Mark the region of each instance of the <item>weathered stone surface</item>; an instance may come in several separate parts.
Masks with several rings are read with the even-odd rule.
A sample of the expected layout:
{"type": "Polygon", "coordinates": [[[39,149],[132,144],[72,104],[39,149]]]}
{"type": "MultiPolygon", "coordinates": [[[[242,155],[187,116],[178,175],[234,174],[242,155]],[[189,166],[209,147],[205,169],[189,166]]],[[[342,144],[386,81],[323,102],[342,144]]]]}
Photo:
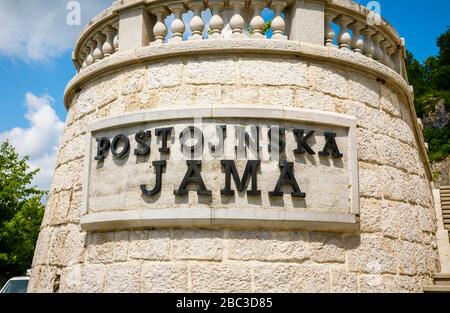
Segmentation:
{"type": "Polygon", "coordinates": [[[155,263],[144,263],[142,267],[142,272],[140,280],[142,284],[141,288],[141,292],[148,293],[183,293],[188,292],[188,268],[186,264],[162,263],[155,263]]]}
{"type": "Polygon", "coordinates": [[[182,78],[183,62],[166,62],[164,63],[160,63],[149,66],[147,75],[148,77],[147,87],[151,89],[163,88],[168,87],[173,87],[181,84],[182,78]]]}
{"type": "Polygon", "coordinates": [[[373,107],[379,108],[380,104],[380,88],[378,83],[375,78],[369,77],[365,75],[358,74],[351,72],[350,77],[350,82],[352,98],[353,100],[361,102],[373,107]]]}
{"type": "Polygon", "coordinates": [[[252,291],[251,286],[251,271],[249,266],[241,264],[222,263],[224,264],[194,264],[190,266],[192,285],[192,292],[199,293],[211,292],[230,293],[248,293],[252,291]]]}
{"type": "Polygon", "coordinates": [[[242,59],[239,64],[241,80],[242,84],[255,85],[262,85],[283,86],[287,85],[304,87],[308,87],[307,74],[307,67],[306,63],[296,60],[284,59],[280,59],[276,62],[272,61],[249,59],[242,59]]]}
{"type": "Polygon", "coordinates": [[[329,111],[334,112],[335,110],[335,104],[334,100],[331,96],[323,94],[319,92],[312,91],[304,89],[298,89],[295,91],[294,102],[294,106],[298,107],[317,110],[329,111]]]}
{"type": "Polygon", "coordinates": [[[86,264],[82,271],[82,277],[81,288],[82,292],[89,293],[97,293],[104,292],[105,276],[105,265],[96,265],[86,264]]]}
{"type": "Polygon", "coordinates": [[[230,232],[229,237],[229,245],[228,258],[238,260],[256,260],[285,261],[289,260],[294,261],[301,261],[307,259],[310,254],[307,243],[308,238],[306,233],[298,232],[275,232],[273,233],[265,231],[243,231],[239,232],[230,232]]]}
{"type": "Polygon", "coordinates": [[[358,288],[357,279],[357,274],[351,273],[344,270],[331,270],[331,293],[356,293],[358,288]]]}
{"type": "Polygon", "coordinates": [[[172,253],[175,259],[186,260],[207,260],[218,261],[222,260],[223,248],[224,243],[223,240],[223,231],[183,230],[176,230],[174,233],[172,253]]]}
{"type": "Polygon", "coordinates": [[[221,59],[220,61],[213,59],[201,59],[197,60],[192,60],[186,65],[184,83],[199,85],[197,84],[221,84],[226,85],[235,83],[236,78],[235,71],[235,62],[232,60],[227,60],[221,59]]]}
{"type": "Polygon", "coordinates": [[[277,265],[268,264],[257,266],[253,269],[255,292],[268,293],[284,293],[301,292],[303,291],[302,270],[301,266],[288,264],[275,264],[277,265]]]}
{"type": "Polygon", "coordinates": [[[170,235],[169,231],[163,230],[156,230],[152,231],[135,231],[131,232],[130,242],[131,240],[130,249],[130,258],[134,259],[153,260],[169,260],[170,240],[170,235]]]}
{"type": "Polygon", "coordinates": [[[88,234],[87,239],[87,257],[86,261],[89,263],[111,263],[114,259],[114,233],[108,232],[110,233],[96,233],[88,234]]]}
{"type": "Polygon", "coordinates": [[[314,64],[309,67],[309,73],[310,83],[314,89],[318,91],[323,93],[333,95],[342,98],[349,98],[349,84],[347,80],[347,73],[331,66],[319,65],[314,64]]]}
{"type": "Polygon", "coordinates": [[[345,262],[345,253],[344,242],[342,238],[338,234],[324,233],[311,233],[310,236],[311,241],[310,243],[311,255],[311,259],[316,262],[320,263],[324,263],[331,262],[341,263],[345,262]]]}
{"type": "Polygon", "coordinates": [[[361,236],[347,237],[346,246],[348,250],[348,262],[350,271],[355,272],[360,272],[378,275],[378,276],[383,273],[396,273],[396,260],[391,256],[395,255],[394,241],[375,235],[370,235],[362,234],[361,236]]]}
{"type": "Polygon", "coordinates": [[[105,292],[110,293],[125,293],[123,292],[135,293],[140,291],[140,282],[141,264],[136,262],[132,262],[128,263],[123,263],[113,264],[106,267],[105,272],[106,272],[105,279],[105,292]]]}

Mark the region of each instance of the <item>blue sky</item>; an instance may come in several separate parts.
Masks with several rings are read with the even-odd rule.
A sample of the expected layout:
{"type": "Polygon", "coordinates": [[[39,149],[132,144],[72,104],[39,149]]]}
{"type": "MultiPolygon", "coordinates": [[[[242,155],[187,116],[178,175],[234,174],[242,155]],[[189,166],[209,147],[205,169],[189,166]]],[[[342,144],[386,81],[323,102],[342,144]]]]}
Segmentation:
{"type": "MultiPolygon", "coordinates": [[[[14,135],[18,138],[24,134],[34,141],[50,134],[44,133],[53,131],[49,126],[43,130],[41,126],[37,126],[40,136],[35,137],[31,134],[34,123],[33,117],[48,107],[55,109],[56,115],[49,118],[52,124],[57,124],[58,133],[62,131],[59,122],[64,122],[66,114],[62,101],[65,86],[75,73],[70,56],[71,49],[81,26],[67,26],[65,20],[68,12],[66,6],[69,0],[0,0],[0,19],[2,23],[0,30],[0,94],[1,98],[0,109],[0,140],[14,135]]],[[[380,0],[381,8],[381,15],[394,25],[401,36],[406,38],[407,47],[420,60],[437,53],[436,39],[450,24],[450,1],[442,0],[380,0]]],[[[94,15],[111,4],[112,0],[80,0],[83,26],[94,15]]],[[[49,166],[47,173],[39,184],[47,189],[56,147],[56,142],[50,151],[41,151],[37,153],[42,159],[36,160],[35,165],[43,167],[49,166]]],[[[19,152],[26,154],[35,153],[24,147],[19,152]]],[[[360,4],[367,5],[368,1],[358,0],[360,4]]]]}

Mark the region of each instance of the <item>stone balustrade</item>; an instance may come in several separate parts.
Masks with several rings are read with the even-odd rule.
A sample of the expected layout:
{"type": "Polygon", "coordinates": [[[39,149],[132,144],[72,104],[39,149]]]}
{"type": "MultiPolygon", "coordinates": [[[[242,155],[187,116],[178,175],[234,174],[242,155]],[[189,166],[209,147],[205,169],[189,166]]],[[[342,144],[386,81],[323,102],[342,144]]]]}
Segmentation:
{"type": "Polygon", "coordinates": [[[407,79],[404,63],[405,51],[404,42],[390,24],[366,8],[349,0],[195,0],[174,1],[136,0],[120,0],[115,2],[112,7],[95,18],[81,35],[74,53],[74,62],[77,69],[81,70],[98,61],[109,56],[118,51],[140,48],[145,46],[178,43],[185,41],[212,40],[292,40],[304,43],[324,46],[371,58],[389,67],[407,79]],[[265,9],[272,10],[274,16],[270,25],[271,32],[267,32],[267,25],[262,17],[265,9]]]}

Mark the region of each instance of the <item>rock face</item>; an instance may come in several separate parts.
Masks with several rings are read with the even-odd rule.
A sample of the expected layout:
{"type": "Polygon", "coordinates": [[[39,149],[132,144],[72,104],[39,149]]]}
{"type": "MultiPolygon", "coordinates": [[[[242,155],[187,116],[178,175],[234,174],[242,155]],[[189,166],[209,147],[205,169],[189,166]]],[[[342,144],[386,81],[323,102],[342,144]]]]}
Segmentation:
{"type": "Polygon", "coordinates": [[[446,112],[445,104],[445,100],[440,100],[435,109],[433,112],[429,113],[429,115],[423,119],[423,123],[425,127],[435,128],[440,129],[442,129],[447,126],[450,120],[450,114],[446,112]]]}

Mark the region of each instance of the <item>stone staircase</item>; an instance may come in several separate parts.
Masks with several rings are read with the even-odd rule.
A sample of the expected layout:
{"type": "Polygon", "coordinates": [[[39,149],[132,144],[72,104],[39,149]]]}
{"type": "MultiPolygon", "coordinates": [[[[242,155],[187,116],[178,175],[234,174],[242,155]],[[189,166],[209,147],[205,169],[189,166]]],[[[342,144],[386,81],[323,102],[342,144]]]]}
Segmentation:
{"type": "Polygon", "coordinates": [[[441,203],[443,219],[445,229],[450,230],[450,186],[445,186],[440,188],[441,203]]]}
{"type": "MultiPolygon", "coordinates": [[[[441,187],[439,192],[438,197],[440,196],[440,200],[437,206],[438,223],[439,224],[438,229],[440,228],[443,235],[444,233],[444,237],[440,237],[441,239],[441,244],[448,247],[448,242],[446,238],[450,229],[450,186],[441,187]],[[439,206],[442,210],[442,220],[440,216],[439,206]]],[[[424,286],[424,293],[450,293],[450,273],[441,273],[439,274],[435,274],[433,278],[433,285],[424,286]]],[[[444,249],[439,252],[443,254],[443,260],[441,257],[441,266],[443,266],[443,261],[447,266],[449,261],[448,256],[448,248],[446,248],[444,253],[444,249]]],[[[445,270],[445,267],[441,270],[448,272],[448,265],[445,270]]],[[[447,239],[450,240],[450,237],[447,239]]]]}
{"type": "Polygon", "coordinates": [[[450,293],[450,274],[435,274],[433,280],[434,285],[424,286],[424,293],[450,293]]]}

